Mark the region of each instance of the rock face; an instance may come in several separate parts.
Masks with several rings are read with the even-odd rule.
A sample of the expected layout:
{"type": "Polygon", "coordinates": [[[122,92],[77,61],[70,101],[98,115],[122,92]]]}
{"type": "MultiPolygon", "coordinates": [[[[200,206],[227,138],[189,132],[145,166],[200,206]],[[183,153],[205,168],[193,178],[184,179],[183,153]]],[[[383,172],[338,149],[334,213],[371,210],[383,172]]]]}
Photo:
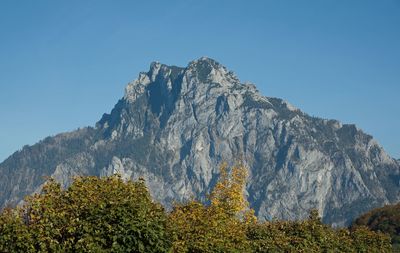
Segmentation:
{"type": "Polygon", "coordinates": [[[94,128],[89,127],[47,138],[32,146],[26,146],[0,164],[0,206],[16,205],[24,196],[38,190],[45,180],[43,176],[53,176],[67,187],[73,175],[108,175],[118,172],[127,178],[144,177],[153,196],[168,207],[174,200],[183,201],[194,196],[203,200],[217,180],[219,164],[224,161],[233,162],[243,160],[249,168],[247,191],[248,199],[260,219],[298,219],[306,217],[310,208],[317,208],[327,224],[346,225],[355,217],[364,212],[387,203],[396,203],[400,198],[400,163],[388,156],[372,137],[364,133],[353,125],[344,125],[334,120],[325,120],[309,116],[280,99],[262,96],[253,84],[242,84],[233,73],[212,59],[202,58],[192,62],[185,68],[152,63],[149,72],[140,74],[136,80],[127,85],[125,95],[116,105],[110,114],[105,114],[94,128]]]}

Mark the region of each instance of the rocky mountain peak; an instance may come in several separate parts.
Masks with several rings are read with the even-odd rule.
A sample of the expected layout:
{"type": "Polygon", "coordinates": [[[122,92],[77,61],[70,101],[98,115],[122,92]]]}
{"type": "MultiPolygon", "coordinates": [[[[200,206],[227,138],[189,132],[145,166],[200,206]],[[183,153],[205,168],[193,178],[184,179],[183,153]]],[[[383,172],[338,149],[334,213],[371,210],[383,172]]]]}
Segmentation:
{"type": "Polygon", "coordinates": [[[159,88],[163,89],[166,88],[171,91],[172,87],[172,84],[179,75],[184,72],[184,68],[174,66],[170,66],[156,62],[151,62],[150,68],[148,72],[140,72],[138,78],[131,82],[126,86],[125,91],[124,99],[132,104],[136,100],[138,96],[142,95],[148,89],[150,84],[158,83],[159,88]]]}
{"type": "Polygon", "coordinates": [[[0,206],[17,204],[24,196],[40,189],[44,176],[52,176],[67,186],[72,175],[109,175],[115,172],[123,173],[124,178],[144,177],[153,196],[167,207],[174,201],[183,201],[195,196],[202,200],[218,179],[218,167],[222,161],[234,162],[242,158],[250,170],[246,192],[251,205],[260,219],[278,218],[283,219],[298,219],[307,217],[310,208],[317,208],[326,223],[344,225],[363,212],[386,203],[394,203],[400,200],[400,164],[385,153],[375,140],[353,125],[343,125],[335,120],[326,120],[309,116],[282,99],[263,96],[252,83],[243,83],[228,69],[214,60],[203,57],[182,68],[153,62],[148,72],[141,72],[137,78],[126,86],[124,98],[120,99],[111,112],[104,115],[94,128],[88,128],[47,138],[39,143],[16,153],[0,165],[0,206]]]}
{"type": "Polygon", "coordinates": [[[227,87],[229,87],[236,84],[240,84],[240,82],[233,72],[228,70],[227,68],[216,61],[210,58],[206,57],[202,57],[197,60],[190,62],[186,68],[187,76],[191,78],[195,78],[194,82],[201,83],[206,83],[208,84],[217,83],[227,87]]]}
{"type": "Polygon", "coordinates": [[[195,72],[200,75],[200,79],[204,78],[205,80],[210,73],[211,75],[212,70],[218,70],[225,67],[213,59],[206,57],[201,57],[200,59],[194,60],[190,62],[189,63],[186,68],[188,71],[192,71],[195,72]]]}
{"type": "Polygon", "coordinates": [[[124,99],[130,103],[135,102],[137,98],[145,94],[148,96],[157,96],[156,100],[160,100],[160,98],[172,97],[175,99],[186,97],[192,98],[196,97],[206,99],[204,98],[234,95],[236,100],[240,97],[236,104],[253,101],[249,103],[260,101],[265,104],[267,99],[260,94],[253,83],[241,83],[234,73],[213,59],[206,57],[202,57],[189,63],[186,68],[165,65],[159,62],[155,62],[151,63],[149,71],[140,73],[137,79],[130,83],[126,86],[124,99]]]}

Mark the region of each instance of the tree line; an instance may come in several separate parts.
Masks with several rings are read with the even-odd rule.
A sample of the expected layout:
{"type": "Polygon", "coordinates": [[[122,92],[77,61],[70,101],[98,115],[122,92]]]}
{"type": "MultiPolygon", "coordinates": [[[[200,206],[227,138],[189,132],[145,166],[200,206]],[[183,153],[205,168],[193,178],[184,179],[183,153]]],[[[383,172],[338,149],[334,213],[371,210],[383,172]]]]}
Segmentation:
{"type": "Polygon", "coordinates": [[[27,197],[24,204],[15,208],[4,209],[0,215],[0,252],[173,252],[328,252],[392,252],[390,239],[386,234],[372,231],[363,225],[351,230],[345,228],[335,229],[322,223],[317,211],[312,210],[308,219],[300,221],[257,221],[256,217],[243,194],[246,182],[247,170],[243,164],[238,164],[232,167],[222,164],[219,180],[208,197],[209,201],[205,204],[193,199],[185,203],[175,204],[171,212],[166,212],[162,205],[152,199],[143,179],[132,181],[125,181],[118,175],[100,178],[92,176],[74,178],[73,183],[65,190],[52,179],[48,180],[40,193],[27,197]]]}

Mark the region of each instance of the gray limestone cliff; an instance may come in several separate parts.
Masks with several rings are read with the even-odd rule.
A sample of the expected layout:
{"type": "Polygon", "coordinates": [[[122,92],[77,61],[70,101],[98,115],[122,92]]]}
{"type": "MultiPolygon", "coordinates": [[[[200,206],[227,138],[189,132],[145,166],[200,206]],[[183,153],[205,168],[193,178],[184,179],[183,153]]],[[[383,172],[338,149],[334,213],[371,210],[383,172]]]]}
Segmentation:
{"type": "Polygon", "coordinates": [[[317,208],[326,223],[340,226],[348,224],[354,217],[372,208],[400,201],[400,163],[387,155],[374,139],[353,125],[344,125],[335,120],[325,120],[309,116],[280,99],[262,96],[253,84],[242,84],[233,73],[212,59],[202,58],[192,62],[185,68],[152,63],[149,72],[140,74],[136,80],[127,85],[124,97],[119,100],[110,114],[104,114],[95,127],[89,127],[47,138],[32,146],[26,146],[0,164],[0,206],[15,205],[26,195],[39,190],[46,176],[52,176],[67,187],[73,175],[110,175],[117,172],[128,178],[144,177],[153,196],[168,207],[174,200],[183,201],[195,196],[203,200],[217,180],[219,164],[224,161],[233,163],[241,158],[249,168],[249,175],[246,194],[257,215],[262,219],[300,219],[306,217],[310,208],[317,208]]]}

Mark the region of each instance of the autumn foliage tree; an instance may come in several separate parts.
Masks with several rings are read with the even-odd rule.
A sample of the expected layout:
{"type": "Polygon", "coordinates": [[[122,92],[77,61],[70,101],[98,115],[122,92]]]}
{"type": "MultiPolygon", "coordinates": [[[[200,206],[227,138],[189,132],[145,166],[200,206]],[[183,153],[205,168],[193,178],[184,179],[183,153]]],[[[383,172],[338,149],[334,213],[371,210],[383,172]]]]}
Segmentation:
{"type": "Polygon", "coordinates": [[[256,221],[253,211],[248,208],[248,203],[243,193],[247,175],[247,169],[240,163],[229,170],[227,164],[223,164],[220,169],[220,178],[209,197],[211,205],[205,205],[197,201],[193,200],[185,204],[177,204],[169,216],[169,229],[174,238],[173,249],[174,252],[249,252],[250,246],[246,236],[246,225],[256,221]]]}
{"type": "Polygon", "coordinates": [[[400,203],[392,205],[387,205],[383,207],[374,209],[364,214],[359,217],[352,223],[351,228],[353,230],[363,226],[367,227],[373,231],[380,231],[389,234],[391,238],[391,241],[396,252],[400,252],[400,203]]]}
{"type": "Polygon", "coordinates": [[[248,227],[247,232],[248,240],[251,242],[252,248],[251,252],[261,253],[272,252],[305,252],[309,253],[330,252],[357,253],[386,253],[393,252],[390,243],[390,238],[386,235],[382,233],[377,233],[369,230],[364,227],[351,231],[345,228],[334,229],[330,226],[324,224],[314,215],[316,211],[312,210],[310,218],[302,221],[268,221],[261,223],[254,224],[248,227]]]}
{"type": "Polygon", "coordinates": [[[28,198],[25,205],[16,209],[3,212],[0,218],[0,252],[168,252],[170,241],[165,231],[167,217],[162,206],[153,202],[143,181],[135,182],[129,181],[125,182],[118,175],[106,178],[90,177],[76,177],[69,188],[65,190],[61,189],[60,185],[53,180],[49,180],[43,188],[42,193],[28,198]]]}
{"type": "Polygon", "coordinates": [[[256,218],[254,214],[254,210],[249,208],[249,204],[247,200],[244,195],[245,186],[248,174],[247,169],[241,162],[237,164],[229,171],[226,162],[220,166],[220,176],[218,181],[210,195],[211,207],[214,208],[221,209],[225,214],[229,216],[238,218],[246,223],[252,223],[256,222],[256,218]]]}

